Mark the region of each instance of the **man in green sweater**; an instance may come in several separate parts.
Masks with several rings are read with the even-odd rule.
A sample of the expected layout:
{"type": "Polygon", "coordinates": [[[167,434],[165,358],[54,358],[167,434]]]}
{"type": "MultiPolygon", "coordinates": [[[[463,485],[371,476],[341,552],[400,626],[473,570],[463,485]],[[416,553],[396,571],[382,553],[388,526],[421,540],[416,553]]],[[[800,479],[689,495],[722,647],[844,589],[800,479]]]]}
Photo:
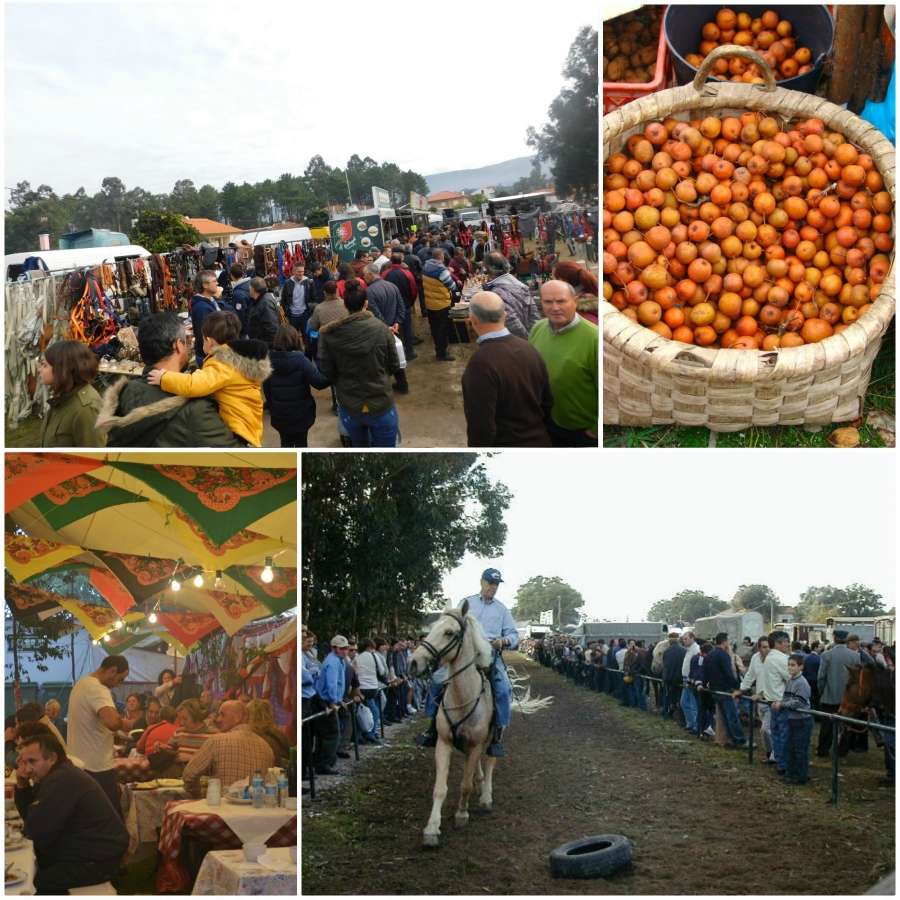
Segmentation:
{"type": "Polygon", "coordinates": [[[551,419],[548,426],[553,445],[557,447],[598,447],[599,381],[599,331],[597,325],[579,316],[576,311],[577,299],[571,285],[558,279],[543,284],[539,293],[546,318],[533,325],[528,340],[541,354],[547,365],[554,402],[551,419]]]}

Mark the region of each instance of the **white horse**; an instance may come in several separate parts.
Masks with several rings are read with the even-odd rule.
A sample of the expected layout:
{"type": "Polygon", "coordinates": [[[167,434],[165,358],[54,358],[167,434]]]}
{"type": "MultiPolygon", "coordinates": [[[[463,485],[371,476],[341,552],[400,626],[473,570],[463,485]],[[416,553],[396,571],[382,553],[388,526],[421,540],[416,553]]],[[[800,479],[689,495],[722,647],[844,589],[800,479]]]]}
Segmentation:
{"type": "MultiPolygon", "coordinates": [[[[438,741],[435,750],[436,773],[431,814],[423,835],[424,847],[438,847],[440,839],[441,810],[446,797],[450,758],[454,746],[466,756],[459,803],[455,818],[456,827],[466,827],[469,818],[468,803],[473,790],[480,790],[479,808],[490,812],[492,805],[492,777],[497,758],[485,755],[492,738],[493,695],[488,673],[492,660],[492,649],[477,619],[468,614],[467,600],[460,609],[447,608],[409,659],[409,675],[416,677],[442,665],[449,667],[445,690],[436,715],[438,741]]],[[[515,702],[523,714],[532,714],[548,705],[553,698],[531,700],[528,692],[515,702]]]]}

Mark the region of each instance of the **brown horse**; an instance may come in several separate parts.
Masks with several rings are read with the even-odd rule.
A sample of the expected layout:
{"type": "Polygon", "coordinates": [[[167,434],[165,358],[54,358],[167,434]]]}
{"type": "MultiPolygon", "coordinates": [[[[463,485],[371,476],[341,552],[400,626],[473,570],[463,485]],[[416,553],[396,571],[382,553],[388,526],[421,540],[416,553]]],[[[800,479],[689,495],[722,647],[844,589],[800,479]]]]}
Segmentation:
{"type": "MultiPolygon", "coordinates": [[[[496,758],[485,754],[492,738],[493,696],[490,680],[486,674],[492,662],[491,648],[476,617],[468,614],[469,605],[467,599],[460,609],[447,608],[410,658],[408,671],[411,677],[419,677],[438,666],[446,665],[448,673],[444,681],[446,686],[436,714],[438,740],[435,750],[436,773],[431,814],[423,834],[424,847],[438,847],[440,840],[441,810],[446,797],[450,760],[454,746],[465,755],[465,766],[455,823],[457,828],[465,827],[469,819],[468,807],[470,795],[480,788],[479,807],[488,812],[492,806],[492,777],[496,758]]],[[[516,704],[525,715],[535,712],[548,704],[551,699],[531,700],[527,696],[516,704]]]]}
{"type": "Polygon", "coordinates": [[[893,672],[882,666],[870,664],[847,666],[847,682],[838,714],[850,718],[865,719],[869,708],[882,709],[893,718],[895,710],[894,679],[893,672]]]}

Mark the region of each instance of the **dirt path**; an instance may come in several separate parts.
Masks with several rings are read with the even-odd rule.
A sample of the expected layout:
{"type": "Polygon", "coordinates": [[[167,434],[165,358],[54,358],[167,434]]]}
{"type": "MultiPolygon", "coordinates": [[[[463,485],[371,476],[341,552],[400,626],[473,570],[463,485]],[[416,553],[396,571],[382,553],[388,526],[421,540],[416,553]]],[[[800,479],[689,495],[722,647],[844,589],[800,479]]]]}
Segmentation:
{"type": "Polygon", "coordinates": [[[410,727],[377,752],[348,777],[303,808],[303,894],[673,894],[861,894],[894,868],[894,792],[877,786],[883,770],[880,750],[849,757],[839,807],[828,805],[827,769],[814,765],[812,784],[800,787],[782,784],[768,766],[748,766],[744,755],[685,738],[677,726],[645,712],[621,708],[612,698],[591,693],[513,653],[509,662],[531,673],[534,695],[554,695],[554,705],[527,720],[516,714],[506,742],[507,756],[497,765],[493,814],[473,813],[466,831],[452,828],[462,757],[455,753],[443,819],[441,848],[432,852],[421,849],[421,832],[429,815],[434,761],[412,745],[410,727]],[[552,849],[575,838],[604,833],[625,833],[635,846],[634,866],[609,877],[590,881],[555,880],[550,876],[548,858],[552,849]]]}

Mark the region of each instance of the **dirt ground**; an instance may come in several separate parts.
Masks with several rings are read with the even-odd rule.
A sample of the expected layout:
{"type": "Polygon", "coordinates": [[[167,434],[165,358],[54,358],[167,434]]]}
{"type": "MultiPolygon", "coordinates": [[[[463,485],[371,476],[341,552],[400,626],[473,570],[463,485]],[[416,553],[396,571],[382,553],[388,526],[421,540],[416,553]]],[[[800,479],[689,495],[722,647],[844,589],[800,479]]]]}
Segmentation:
{"type": "Polygon", "coordinates": [[[496,766],[493,813],[473,812],[466,831],[452,828],[463,756],[455,752],[442,825],[442,846],[434,851],[421,848],[421,833],[429,816],[434,769],[433,756],[411,745],[416,726],[389,728],[387,747],[365,748],[365,758],[348,777],[323,779],[316,801],[303,796],[302,853],[302,894],[339,894],[535,894],[708,895],[863,894],[894,869],[895,802],[893,788],[878,787],[883,771],[882,753],[871,740],[868,754],[851,754],[842,766],[840,805],[829,804],[829,769],[813,756],[813,781],[807,786],[784,785],[767,765],[748,765],[746,755],[688,737],[676,724],[639,710],[622,708],[609,696],[592,693],[512,652],[507,662],[530,674],[534,696],[555,696],[552,706],[527,719],[515,714],[505,741],[507,755],[496,766]],[[590,881],[551,878],[548,854],[562,843],[596,834],[624,834],[634,843],[634,864],[608,877],[590,881]]]}

